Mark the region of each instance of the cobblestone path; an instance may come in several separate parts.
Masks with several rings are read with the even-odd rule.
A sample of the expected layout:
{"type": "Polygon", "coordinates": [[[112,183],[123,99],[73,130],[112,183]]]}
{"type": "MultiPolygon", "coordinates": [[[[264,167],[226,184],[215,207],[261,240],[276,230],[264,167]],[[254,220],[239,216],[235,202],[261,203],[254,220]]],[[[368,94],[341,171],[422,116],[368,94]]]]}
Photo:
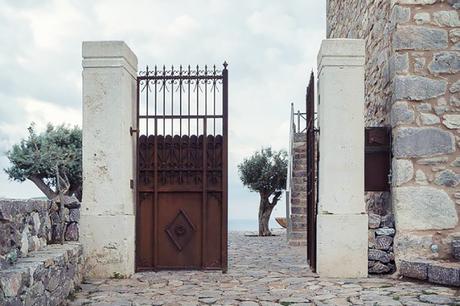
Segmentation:
{"type": "Polygon", "coordinates": [[[139,273],[129,279],[113,279],[102,281],[87,281],[82,286],[82,290],[69,300],[70,305],[233,305],[253,306],[290,305],[296,306],[310,305],[460,305],[459,291],[455,289],[386,278],[372,278],[356,280],[319,278],[309,271],[305,262],[306,249],[297,247],[288,247],[284,236],[260,238],[256,237],[246,237],[241,233],[229,233],[229,270],[227,274],[216,272],[180,272],[139,273]]]}

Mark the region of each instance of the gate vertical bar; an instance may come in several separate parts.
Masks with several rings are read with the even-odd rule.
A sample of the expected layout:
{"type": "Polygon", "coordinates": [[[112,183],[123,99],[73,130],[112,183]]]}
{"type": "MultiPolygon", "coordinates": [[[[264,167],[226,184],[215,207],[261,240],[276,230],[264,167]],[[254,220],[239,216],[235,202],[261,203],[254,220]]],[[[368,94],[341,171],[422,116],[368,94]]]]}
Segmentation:
{"type": "MultiPolygon", "coordinates": [[[[206,250],[207,244],[206,240],[207,222],[207,83],[208,81],[205,77],[204,82],[204,106],[203,129],[203,154],[202,158],[203,166],[202,164],[203,176],[202,185],[203,189],[202,196],[202,248],[201,259],[202,269],[206,263],[206,250]]],[[[207,76],[207,66],[205,66],[204,75],[207,76]]],[[[196,91],[199,91],[198,87],[196,91]]],[[[196,81],[199,82],[199,80],[196,81]]]]}
{"type": "MultiPolygon", "coordinates": [[[[173,78],[171,81],[171,117],[172,115],[171,124],[171,136],[174,137],[174,127],[173,129],[174,123],[173,125],[174,121],[173,117],[174,115],[174,84],[175,80],[173,78]]],[[[174,66],[171,66],[171,74],[173,77],[174,73],[174,66]]]]}
{"type": "MultiPolygon", "coordinates": [[[[153,167],[154,165],[153,173],[153,177],[154,181],[153,186],[153,205],[154,205],[152,210],[154,214],[153,223],[153,254],[153,266],[154,268],[158,267],[158,247],[154,247],[158,245],[158,226],[157,228],[158,220],[158,114],[157,110],[158,96],[158,88],[157,84],[159,80],[155,79],[155,122],[154,120],[155,128],[155,134],[153,143],[155,154],[153,158],[153,167]]],[[[165,90],[167,84],[163,83],[163,116],[165,109],[165,90]]],[[[154,77],[157,77],[158,73],[157,66],[155,65],[154,77]]],[[[165,129],[164,127],[165,121],[163,117],[163,134],[165,129]]],[[[163,76],[164,74],[164,70],[165,66],[163,66],[163,76]]]]}
{"type": "MultiPolygon", "coordinates": [[[[136,167],[135,174],[136,174],[134,187],[135,191],[136,210],[135,215],[136,224],[139,224],[140,215],[137,213],[141,210],[139,209],[140,203],[140,198],[138,190],[138,185],[140,173],[139,168],[139,151],[140,153],[139,147],[140,125],[139,113],[140,101],[140,80],[136,77],[136,92],[137,90],[136,99],[136,125],[135,129],[137,129],[136,138],[136,146],[135,163],[136,167]]],[[[138,226],[136,226],[135,235],[135,246],[136,244],[135,253],[135,270],[137,273],[137,267],[139,267],[139,259],[138,250],[137,246],[139,245],[139,238],[140,234],[139,231],[138,226]]]]}
{"type": "Polygon", "coordinates": [[[227,225],[228,219],[227,217],[228,213],[228,75],[227,62],[223,63],[224,68],[222,73],[223,77],[223,86],[222,90],[223,94],[223,105],[222,109],[223,121],[223,148],[222,152],[223,156],[223,162],[222,195],[222,222],[221,220],[222,228],[222,269],[225,274],[228,269],[228,223],[227,225]]]}

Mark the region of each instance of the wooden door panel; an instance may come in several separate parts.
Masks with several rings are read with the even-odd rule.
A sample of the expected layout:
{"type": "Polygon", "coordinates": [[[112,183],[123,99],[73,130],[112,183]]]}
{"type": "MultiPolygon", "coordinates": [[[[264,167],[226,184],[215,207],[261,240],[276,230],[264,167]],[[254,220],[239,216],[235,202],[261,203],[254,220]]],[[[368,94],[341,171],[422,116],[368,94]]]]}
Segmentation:
{"type": "Polygon", "coordinates": [[[222,238],[222,234],[221,229],[223,220],[222,219],[222,214],[221,193],[212,193],[208,194],[207,201],[207,208],[206,229],[207,227],[206,236],[205,263],[206,268],[218,268],[222,266],[221,250],[222,238]]]}
{"type": "Polygon", "coordinates": [[[137,242],[138,246],[137,255],[138,266],[140,270],[143,270],[151,268],[153,261],[153,241],[154,225],[152,221],[153,215],[153,193],[145,193],[140,195],[139,202],[137,209],[138,222],[136,232],[137,242]]]}
{"type": "Polygon", "coordinates": [[[173,269],[198,268],[201,266],[201,234],[202,230],[201,223],[201,213],[202,197],[200,193],[162,193],[159,195],[158,212],[158,268],[169,268],[173,269]]]}

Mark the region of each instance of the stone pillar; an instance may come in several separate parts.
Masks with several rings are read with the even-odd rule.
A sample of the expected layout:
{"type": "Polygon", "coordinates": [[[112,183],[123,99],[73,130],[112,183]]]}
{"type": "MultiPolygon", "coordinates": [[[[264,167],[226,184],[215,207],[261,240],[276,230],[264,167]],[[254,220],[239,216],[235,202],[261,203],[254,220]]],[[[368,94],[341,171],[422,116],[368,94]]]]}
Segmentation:
{"type": "Polygon", "coordinates": [[[86,276],[106,278],[115,274],[126,275],[134,274],[135,230],[135,192],[130,186],[130,180],[135,178],[135,138],[130,135],[130,126],[136,127],[136,91],[137,57],[123,41],[98,41],[96,42],[83,42],[82,48],[83,82],[83,195],[81,217],[81,240],[83,244],[86,263],[86,276]]]}
{"type": "Polygon", "coordinates": [[[319,148],[320,152],[319,167],[319,183],[317,227],[317,271],[321,276],[330,277],[366,277],[368,270],[368,218],[365,210],[364,189],[364,70],[365,56],[365,44],[363,40],[353,39],[328,39],[323,41],[318,57],[319,97],[319,123],[320,131],[319,148]]]}

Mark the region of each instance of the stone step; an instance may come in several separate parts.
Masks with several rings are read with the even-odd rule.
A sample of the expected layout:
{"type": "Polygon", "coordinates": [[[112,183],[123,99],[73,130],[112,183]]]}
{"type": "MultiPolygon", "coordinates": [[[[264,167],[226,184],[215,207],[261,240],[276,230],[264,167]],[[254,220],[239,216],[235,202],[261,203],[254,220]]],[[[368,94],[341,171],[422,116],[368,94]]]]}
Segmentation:
{"type": "Polygon", "coordinates": [[[306,204],[306,202],[304,206],[292,206],[291,204],[291,214],[295,214],[306,215],[307,213],[306,204]]]}
{"type": "Polygon", "coordinates": [[[293,177],[306,177],[307,175],[307,171],[302,169],[303,170],[300,170],[294,169],[293,173],[293,177]]]}
{"type": "Polygon", "coordinates": [[[297,191],[298,192],[306,192],[307,188],[306,183],[306,178],[302,183],[298,183],[294,182],[294,185],[293,183],[292,188],[293,192],[297,191]]]}
{"type": "Polygon", "coordinates": [[[292,181],[294,185],[295,188],[295,184],[306,184],[307,180],[306,181],[306,177],[294,177],[293,176],[292,181]]]}
{"type": "Polygon", "coordinates": [[[293,145],[293,152],[296,153],[306,153],[306,145],[301,143],[298,143],[293,145]]]}
{"type": "Polygon", "coordinates": [[[306,198],[297,197],[295,198],[291,198],[291,206],[296,207],[294,206],[302,207],[306,207],[307,202],[306,198]]]}
{"type": "Polygon", "coordinates": [[[293,168],[300,167],[304,167],[306,170],[306,159],[294,159],[293,164],[293,168]]]}
{"type": "Polygon", "coordinates": [[[290,235],[289,238],[293,240],[302,240],[306,239],[307,235],[306,231],[296,231],[292,230],[289,235],[290,235]]]}
{"type": "Polygon", "coordinates": [[[295,133],[294,136],[294,142],[306,142],[306,133],[295,133]]]}
{"type": "Polygon", "coordinates": [[[307,157],[306,153],[294,153],[293,158],[293,160],[301,160],[306,162],[307,158],[307,157]]]}
{"type": "Polygon", "coordinates": [[[294,222],[304,222],[305,224],[306,220],[306,215],[304,214],[291,214],[291,221],[294,222]]]}
{"type": "Polygon", "coordinates": [[[307,241],[305,240],[290,239],[288,242],[289,246],[298,247],[303,247],[307,246],[307,241]]]}
{"type": "Polygon", "coordinates": [[[413,259],[405,259],[401,261],[399,268],[399,273],[405,277],[417,279],[428,282],[438,284],[452,286],[460,286],[460,262],[453,262],[438,260],[432,260],[411,258],[413,259]]]}

